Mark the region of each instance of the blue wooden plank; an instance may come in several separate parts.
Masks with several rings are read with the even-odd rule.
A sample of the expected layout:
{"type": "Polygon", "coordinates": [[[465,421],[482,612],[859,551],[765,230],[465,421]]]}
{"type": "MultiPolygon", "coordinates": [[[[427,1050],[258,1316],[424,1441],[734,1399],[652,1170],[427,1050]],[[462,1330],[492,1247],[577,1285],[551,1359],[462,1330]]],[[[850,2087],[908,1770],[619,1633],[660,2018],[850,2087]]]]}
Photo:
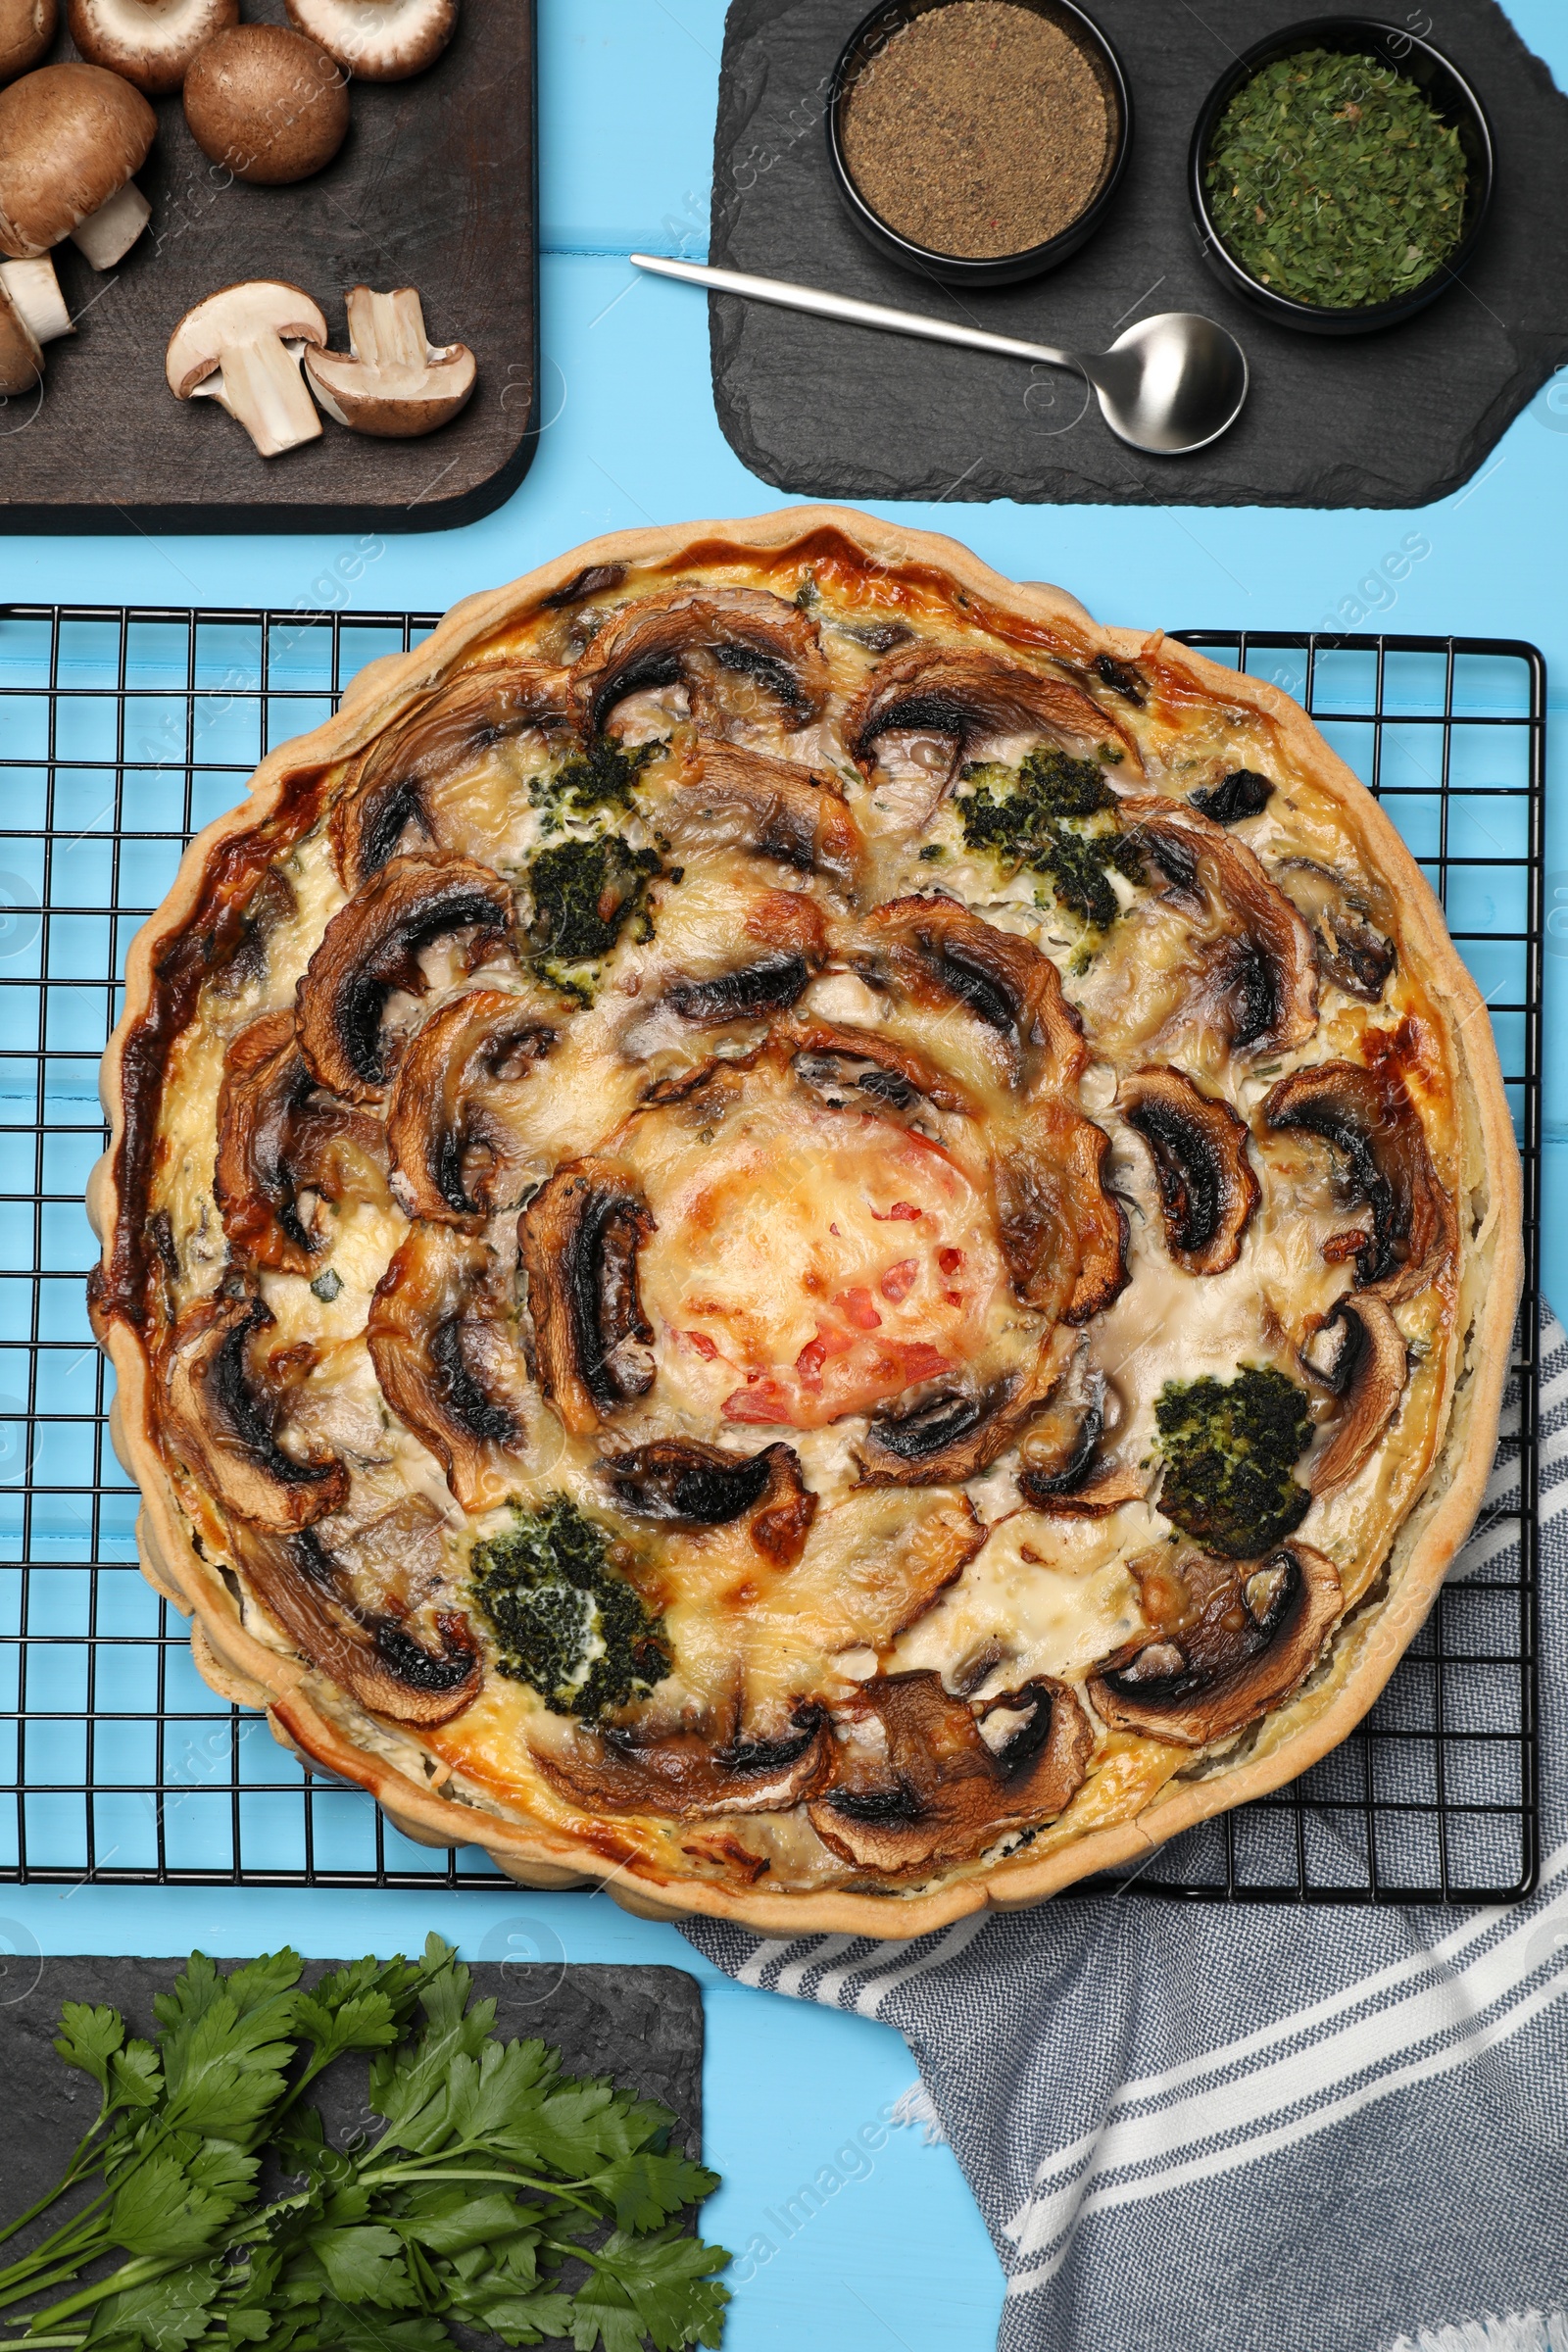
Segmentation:
{"type": "Polygon", "coordinates": [[[724,15],[723,0],[547,0],[539,15],[542,250],[556,254],[621,253],[640,248],[706,259],[712,137],[724,15]]]}

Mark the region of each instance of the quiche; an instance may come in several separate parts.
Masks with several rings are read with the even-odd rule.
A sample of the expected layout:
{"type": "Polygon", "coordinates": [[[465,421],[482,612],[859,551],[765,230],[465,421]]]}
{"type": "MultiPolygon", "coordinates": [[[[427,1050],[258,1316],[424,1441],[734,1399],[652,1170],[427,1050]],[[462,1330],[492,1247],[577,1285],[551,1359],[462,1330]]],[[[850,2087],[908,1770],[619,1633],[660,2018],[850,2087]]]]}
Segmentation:
{"type": "Polygon", "coordinates": [[[1491,1028],[1424,879],[1382,811],[1285,694],[1149,632],[1098,627],[1067,594],[1001,579],[956,545],[831,508],[612,536],[455,610],[424,644],[363,671],[332,720],[267,758],[242,804],[199,836],[130,956],[125,1007],[104,1064],[113,1143],[93,1181],[92,1316],[118,1375],[114,1443],[143,1493],[140,1552],[215,1690],[260,1707],[308,1765],[366,1786],[412,1838],[477,1843],[525,1884],[605,1882],[633,1910],[895,1936],[1039,1897],[1295,1776],[1346,1735],[1384,1684],[1468,1531],[1490,1470],[1521,1273],[1519,1167],[1491,1028]]]}

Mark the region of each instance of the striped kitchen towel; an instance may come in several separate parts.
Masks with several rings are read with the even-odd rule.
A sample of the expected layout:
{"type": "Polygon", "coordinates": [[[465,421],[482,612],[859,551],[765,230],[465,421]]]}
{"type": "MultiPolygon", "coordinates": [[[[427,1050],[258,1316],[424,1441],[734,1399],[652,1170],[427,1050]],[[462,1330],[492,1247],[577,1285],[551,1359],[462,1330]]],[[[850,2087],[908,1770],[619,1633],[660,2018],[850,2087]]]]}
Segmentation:
{"type": "MultiPolygon", "coordinates": [[[[687,1926],[691,1941],[735,1979],[891,2022],[911,2044],[931,2105],[970,2182],[1008,2278],[1000,2352],[1568,2352],[1568,1335],[1551,1317],[1543,1320],[1543,1868],[1539,1893],[1508,1910],[1187,1906],[1107,1895],[975,1921],[901,1945],[838,1936],[771,1942],[710,1921],[687,1926]]],[[[1516,1564],[1517,1438],[1505,1435],[1482,1522],[1451,1577],[1505,1577],[1516,1564]]]]}

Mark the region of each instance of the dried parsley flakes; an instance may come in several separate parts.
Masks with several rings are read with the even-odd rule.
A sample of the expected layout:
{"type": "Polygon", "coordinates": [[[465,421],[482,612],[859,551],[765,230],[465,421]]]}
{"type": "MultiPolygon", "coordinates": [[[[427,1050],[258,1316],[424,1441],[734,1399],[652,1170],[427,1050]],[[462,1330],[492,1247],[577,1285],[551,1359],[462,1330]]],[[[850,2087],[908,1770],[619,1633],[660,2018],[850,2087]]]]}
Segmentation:
{"type": "Polygon", "coordinates": [[[1264,67],[1232,97],[1213,134],[1205,167],[1205,190],[1215,226],[1228,250],[1261,284],[1298,301],[1332,309],[1365,309],[1396,299],[1428,279],[1461,241],[1467,174],[1457,130],[1444,122],[1415,83],[1371,56],[1309,49],[1264,67]]]}

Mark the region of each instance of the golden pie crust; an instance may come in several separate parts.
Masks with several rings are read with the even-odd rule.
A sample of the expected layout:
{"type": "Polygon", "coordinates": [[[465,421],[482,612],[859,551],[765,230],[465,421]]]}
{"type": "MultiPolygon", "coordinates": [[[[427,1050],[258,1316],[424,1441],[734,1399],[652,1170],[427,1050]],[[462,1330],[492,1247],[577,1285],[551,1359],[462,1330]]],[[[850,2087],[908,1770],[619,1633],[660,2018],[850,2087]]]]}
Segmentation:
{"type": "Polygon", "coordinates": [[[137,1540],[148,1579],[190,1619],[197,1667],[306,1761],[363,1786],[421,1843],[476,1842],[525,1885],[603,1883],[632,1911],[899,1937],[1039,1898],[1294,1778],[1348,1735],[1389,1679],[1471,1526],[1490,1473],[1521,1279],[1519,1160],[1490,1025],[1426,882],[1386,816],[1286,694],[1152,634],[1099,627],[1060,590],[1002,579],[956,544],[836,508],[611,535],[452,612],[424,645],[363,670],[333,720],[268,756],[242,804],[199,836],[129,956],[125,1007],[103,1063],[113,1141],[91,1183],[93,1322],[119,1378],[111,1434],[144,1497],[137,1540]],[[1311,1414],[1293,1529],[1258,1548],[1183,1529],[1152,1415],[1163,1389],[1246,1365],[1285,1374],[1311,1414]],[[568,1506],[642,1630],[627,1650],[591,1581],[549,1588],[584,1613],[548,1673],[494,1598],[516,1533],[568,1506]],[[1034,753],[1056,797],[1040,855],[985,830],[1034,753]]]}

